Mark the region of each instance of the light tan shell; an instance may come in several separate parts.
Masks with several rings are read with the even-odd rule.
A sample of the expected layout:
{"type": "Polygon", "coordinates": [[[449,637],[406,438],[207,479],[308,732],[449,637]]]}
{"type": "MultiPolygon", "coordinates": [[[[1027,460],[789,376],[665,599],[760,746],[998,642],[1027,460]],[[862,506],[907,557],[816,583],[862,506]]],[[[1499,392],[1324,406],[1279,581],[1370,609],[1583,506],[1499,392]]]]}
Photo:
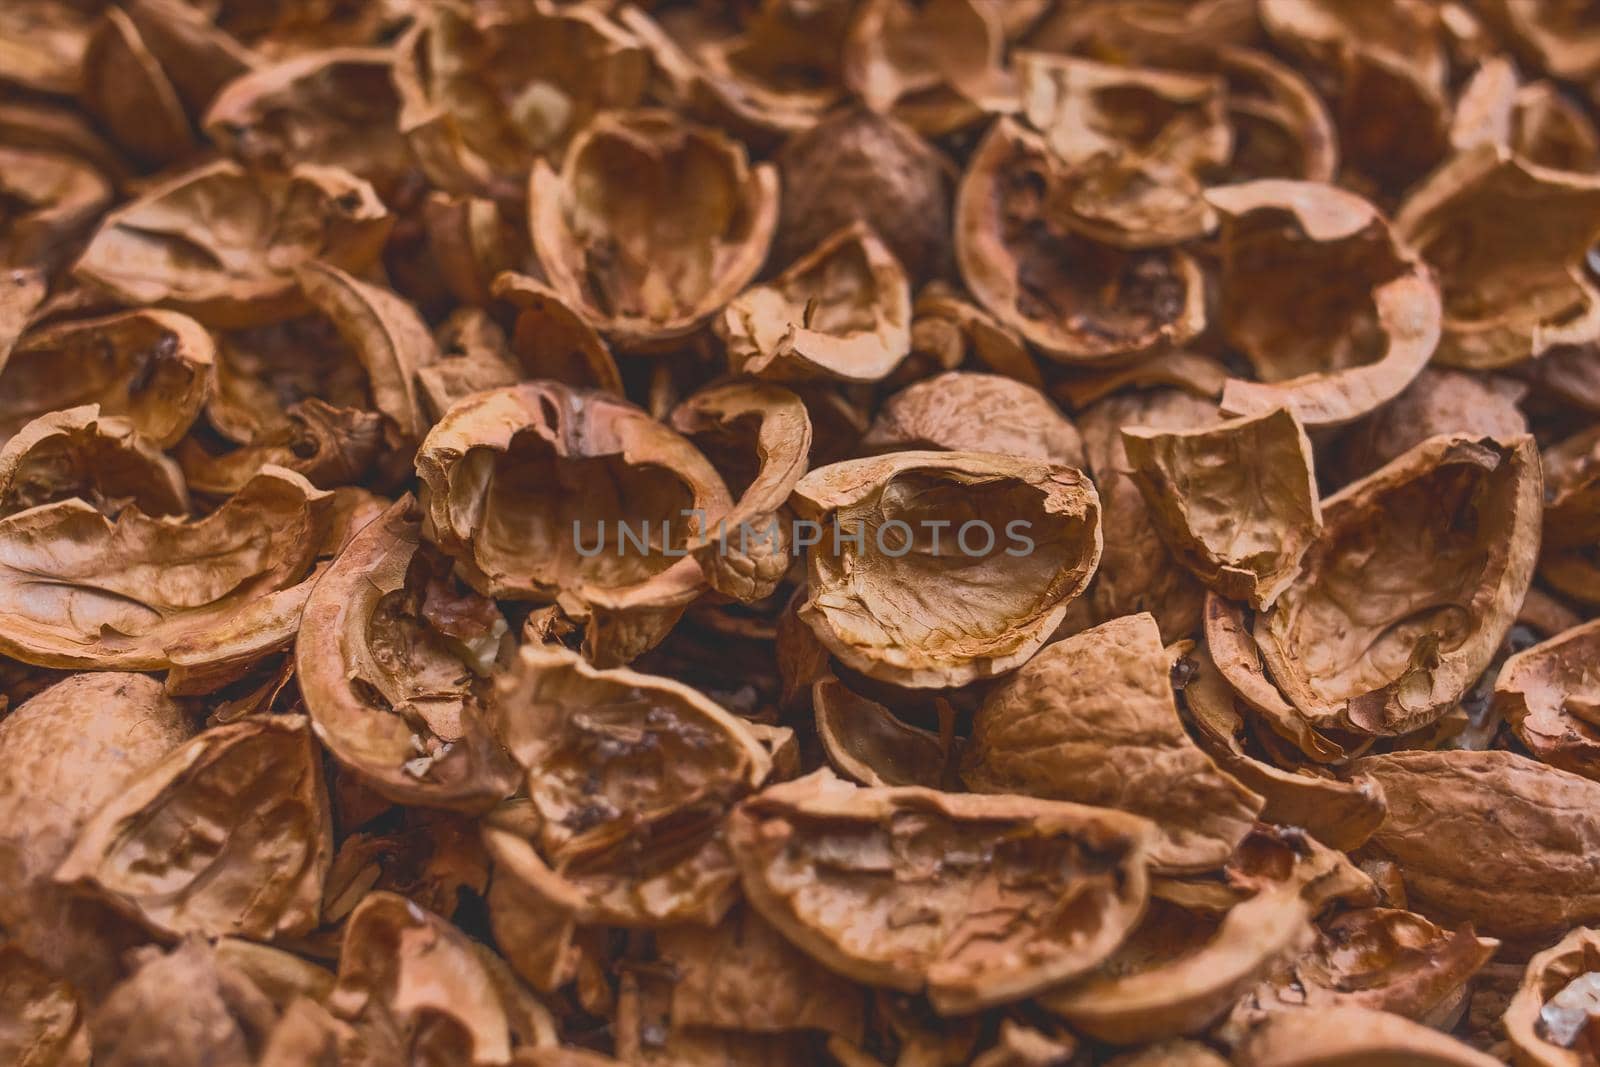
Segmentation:
{"type": "Polygon", "coordinates": [[[1309,438],[1291,409],[1284,408],[1192,430],[1163,431],[1134,426],[1121,429],[1131,475],[1145,497],[1154,524],[1174,556],[1216,592],[1264,610],[1295,578],[1306,550],[1321,531],[1322,517],[1309,438]]]}
{"type": "Polygon", "coordinates": [[[1150,854],[1151,864],[1166,873],[1220,868],[1250,829],[1264,801],[1218,767],[1184,732],[1172,695],[1170,664],[1154,618],[1147,613],[1116,619],[1049,645],[989,691],[973,720],[960,771],[967,787],[986,794],[1014,793],[1117,809],[1145,816],[1161,828],[1150,854]]]}
{"type": "Polygon", "coordinates": [[[1145,901],[1144,846],[1151,828],[1143,819],[1101,809],[1018,797],[981,797],[915,788],[862,790],[823,772],[768,789],[737,808],[727,832],[750,903],[777,929],[830,968],[856,980],[907,992],[926,990],[937,1010],[955,1015],[1027,996],[1094,967],[1128,934],[1145,901]]]}
{"type": "Polygon", "coordinates": [[[1026,661],[1047,639],[1089,581],[1100,555],[1099,500],[1087,478],[1076,469],[989,453],[899,452],[885,456],[834,464],[810,472],[795,488],[792,506],[821,532],[808,554],[809,597],[799,614],[825,646],[846,665],[872,677],[918,688],[958,685],[1006,672],[1026,661]],[[973,525],[988,536],[963,549],[961,530],[973,525]],[[950,526],[942,546],[937,539],[940,521],[950,526]]]}
{"type": "Polygon", "coordinates": [[[1344,425],[1395,398],[1425,366],[1441,340],[1440,290],[1427,268],[1398,240],[1377,208],[1355,195],[1323,183],[1264,180],[1210,190],[1205,196],[1223,214],[1222,323],[1226,337],[1250,359],[1260,382],[1231,379],[1224,389],[1222,407],[1232,414],[1263,414],[1278,406],[1288,406],[1306,426],[1344,425]]]}
{"type": "Polygon", "coordinates": [[[533,167],[530,190],[532,246],[555,291],[593,320],[617,344],[628,349],[667,342],[694,331],[755,277],[764,260],[777,222],[778,182],[776,167],[766,163],[750,166],[742,145],[711,129],[689,125],[666,111],[643,110],[600,114],[573,139],[559,174],[542,160],[533,167]]]}

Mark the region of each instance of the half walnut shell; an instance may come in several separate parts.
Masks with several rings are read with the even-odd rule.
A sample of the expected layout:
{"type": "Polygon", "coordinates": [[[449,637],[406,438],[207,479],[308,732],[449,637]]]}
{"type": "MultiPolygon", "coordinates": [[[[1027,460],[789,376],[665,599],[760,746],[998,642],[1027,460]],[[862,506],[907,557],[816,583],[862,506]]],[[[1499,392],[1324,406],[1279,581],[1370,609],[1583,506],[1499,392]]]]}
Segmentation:
{"type": "Polygon", "coordinates": [[[163,670],[184,659],[226,654],[226,641],[280,596],[297,597],[322,547],[333,498],[290,471],[268,466],[216,511],[200,519],[150,518],[136,510],[125,510],[114,522],[80,499],[70,499],[0,518],[0,653],[37,665],[90,669],[163,670]]]}
{"type": "Polygon", "coordinates": [[[1278,406],[1288,406],[1308,427],[1343,424],[1357,419],[1398,395],[1426,365],[1439,341],[1441,325],[1440,295],[1428,270],[1397,239],[1375,207],[1351,193],[1321,183],[1263,180],[1208,191],[1207,198],[1223,215],[1222,318],[1226,337],[1249,358],[1260,382],[1230,379],[1223,393],[1223,408],[1232,414],[1262,414],[1278,406]]]}
{"type": "Polygon", "coordinates": [[[1489,664],[1511,624],[1531,582],[1540,531],[1542,487],[1537,450],[1530,436],[1501,440],[1460,434],[1432,438],[1323,502],[1324,529],[1305,555],[1300,575],[1254,623],[1254,636],[1268,671],[1285,698],[1313,725],[1398,736],[1429,724],[1453,706],[1489,664]]]}
{"type": "Polygon", "coordinates": [[[317,583],[301,617],[295,656],[299,687],[319,739],[337,761],[386,798],[401,803],[469,811],[484,811],[514,790],[515,780],[509,763],[481,719],[489,672],[509,639],[507,625],[493,602],[457,587],[446,562],[422,544],[417,506],[407,497],[359,530],[317,583]]]}
{"type": "Polygon", "coordinates": [[[1203,179],[1229,161],[1233,135],[1225,116],[1226,83],[1220,77],[1109,65],[1083,58],[1024,52],[1016,56],[1022,108],[1030,124],[1042,133],[1052,153],[1067,166],[1059,189],[1054,191],[1049,211],[1065,226],[1094,240],[1129,249],[1160,247],[1199,238],[1216,226],[1216,214],[1202,196],[1203,179]]]}
{"type": "Polygon", "coordinates": [[[211,325],[234,327],[271,322],[307,309],[293,270],[316,259],[346,270],[361,271],[377,260],[393,221],[371,185],[342,170],[303,164],[284,174],[250,172],[232,162],[219,162],[174,177],[107,215],[74,269],[75,277],[130,305],[156,304],[184,311],[211,325]]]}
{"type": "Polygon", "coordinates": [[[215,353],[212,337],[198,323],[184,315],[158,310],[137,310],[105,317],[51,325],[23,334],[0,367],[0,442],[10,437],[36,417],[84,404],[98,404],[102,415],[125,417],[134,429],[160,448],[170,447],[186,434],[209,396],[215,353]]]}
{"type": "Polygon", "coordinates": [[[724,308],[714,324],[726,347],[731,372],[777,381],[835,380],[849,382],[876,382],[889,375],[911,350],[911,295],[907,276],[892,253],[865,224],[858,222],[833,234],[773,280],[743,292],[724,308]]]}
{"type": "Polygon", "coordinates": [[[133,427],[127,418],[101,415],[97,404],[60,409],[30,422],[0,448],[0,517],[39,505],[75,497],[84,499],[106,514],[114,514],[127,504],[148,515],[183,515],[189,512],[189,491],[179,467],[133,427]]]}
{"type": "Polygon", "coordinates": [[[572,141],[559,174],[542,161],[535,165],[530,184],[532,242],[537,256],[555,290],[594,321],[613,342],[628,349],[671,341],[694,331],[752,280],[765,259],[778,219],[778,176],[772,164],[750,165],[743,146],[714,130],[688,124],[666,111],[642,110],[599,115],[572,141]]]}
{"type": "Polygon", "coordinates": [[[1198,334],[1205,324],[1203,275],[1195,260],[1176,249],[1125,251],[1075,233],[1055,219],[1051,204],[1064,179],[1063,165],[1052,156],[1042,137],[1003,117],[997,121],[973,154],[958,193],[955,227],[957,257],[963,279],[978,301],[999,320],[1049,356],[1063,362],[1104,361],[1183,343],[1198,334]]]}
{"type": "Polygon", "coordinates": [[[1539,1067],[1580,1067],[1594,1058],[1593,1022],[1595,999],[1600,990],[1600,931],[1590,927],[1577,927],[1551,947],[1533,956],[1528,962],[1520,985],[1505,1012],[1504,1025],[1518,1063],[1539,1067]]]}
{"type": "Polygon", "coordinates": [[[1459,155],[1436,171],[1411,193],[1397,216],[1396,231],[1437,271],[1443,295],[1444,329],[1437,357],[1439,363],[1476,369],[1505,367],[1538,357],[1557,345],[1586,343],[1600,338],[1600,293],[1586,273],[1585,257],[1600,235],[1600,177],[1549,169],[1524,162],[1502,146],[1484,145],[1459,155]]]}
{"type": "Polygon", "coordinates": [[[169,935],[235,936],[262,939],[307,933],[318,924],[323,887],[333,855],[332,822],[322,770],[322,755],[305,716],[253,716],[205,731],[132,780],[89,820],[54,876],[58,882],[86,884],[148,926],[169,935]],[[194,839],[195,826],[206,827],[205,841],[194,839]]]}
{"type": "Polygon", "coordinates": [[[476,394],[457,404],[432,428],[416,456],[428,537],[456,561],[461,574],[483,595],[560,604],[570,616],[592,622],[585,639],[593,654],[615,665],[656,644],[705,584],[699,565],[688,555],[731,509],[728,491],[717,471],[687,439],[614,395],[542,381],[476,394]]]}
{"type": "Polygon", "coordinates": [[[768,789],[737,808],[727,831],[749,901],[780,932],[831,969],[863,983],[912,993],[925,991],[941,1014],[963,1014],[1026,997],[1093,968],[1110,954],[1135,925],[1146,901],[1145,845],[1151,825],[1125,813],[1020,797],[949,794],[921,788],[873,789],[854,787],[824,771],[768,789]]]}
{"type": "Polygon", "coordinates": [[[735,900],[736,875],[721,832],[728,808],[761,785],[772,765],[758,737],[741,721],[698,692],[672,680],[623,669],[596,670],[574,653],[528,645],[497,685],[494,707],[497,730],[524,773],[531,810],[520,826],[503,817],[492,819],[485,838],[497,863],[497,878],[511,882],[514,891],[495,897],[497,906],[514,907],[517,896],[529,895],[578,922],[637,926],[685,922],[715,925],[735,900]]]}
{"type": "Polygon", "coordinates": [[[1085,589],[1101,554],[1100,501],[1087,477],[1077,470],[1040,461],[984,453],[911,451],[840,463],[812,471],[797,484],[791,506],[817,529],[808,557],[809,595],[799,614],[820,640],[844,665],[876,679],[917,688],[957,686],[1012,670],[1032,656],[1066,615],[1068,603],[1085,589]]]}

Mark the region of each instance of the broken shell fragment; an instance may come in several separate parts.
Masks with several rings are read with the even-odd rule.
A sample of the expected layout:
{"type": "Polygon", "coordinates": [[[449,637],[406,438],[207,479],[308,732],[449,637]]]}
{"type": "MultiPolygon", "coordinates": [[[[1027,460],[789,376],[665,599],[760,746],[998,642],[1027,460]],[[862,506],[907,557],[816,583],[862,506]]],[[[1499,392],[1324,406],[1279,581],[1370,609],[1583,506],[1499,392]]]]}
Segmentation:
{"type": "Polygon", "coordinates": [[[849,382],[876,382],[887,376],[911,350],[911,298],[908,280],[894,256],[871,231],[859,223],[835,233],[772,281],[743,292],[726,306],[714,324],[726,347],[731,372],[776,381],[835,380],[849,382]]]}
{"type": "Polygon", "coordinates": [[[531,834],[525,838],[504,829],[490,829],[487,841],[505,876],[557,904],[571,904],[573,917],[585,923],[656,925],[679,921],[716,923],[734,901],[735,875],[720,828],[729,807],[764,782],[772,765],[764,747],[742,722],[687,685],[625,669],[597,671],[572,652],[528,646],[498,685],[493,708],[498,733],[526,776],[531,834]]]}
{"type": "Polygon", "coordinates": [[[138,432],[126,417],[102,416],[96,404],[60,409],[28,423],[0,449],[0,517],[35,506],[74,497],[84,498],[103,512],[112,515],[128,504],[151,516],[182,515],[189,511],[188,487],[178,466],[138,432]]]}
{"type": "Polygon", "coordinates": [[[319,580],[306,603],[296,641],[296,666],[301,690],[317,736],[337,760],[381,794],[397,802],[470,811],[486,811],[515,788],[511,765],[483,722],[482,708],[491,669],[509,639],[509,628],[493,602],[458,588],[445,564],[422,546],[417,505],[406,497],[356,533],[319,580]]]}
{"type": "Polygon", "coordinates": [[[1291,409],[1277,409],[1261,415],[1232,420],[1196,430],[1160,431],[1139,427],[1123,427],[1122,438],[1133,479],[1144,495],[1154,522],[1173,555],[1214,590],[1233,599],[1248,601],[1256,610],[1266,609],[1297,576],[1303,556],[1321,530],[1322,518],[1309,438],[1291,409]]]}

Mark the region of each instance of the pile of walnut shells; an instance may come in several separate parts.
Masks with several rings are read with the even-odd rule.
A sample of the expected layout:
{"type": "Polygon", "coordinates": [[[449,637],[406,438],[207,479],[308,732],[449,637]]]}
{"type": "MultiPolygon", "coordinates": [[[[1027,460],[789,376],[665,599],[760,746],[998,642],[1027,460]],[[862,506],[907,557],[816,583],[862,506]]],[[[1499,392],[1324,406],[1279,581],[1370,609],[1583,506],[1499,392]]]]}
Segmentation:
{"type": "Polygon", "coordinates": [[[0,0],[0,1064],[37,1067],[1076,1067],[1600,1065],[1600,11],[1549,0],[0,0]]]}

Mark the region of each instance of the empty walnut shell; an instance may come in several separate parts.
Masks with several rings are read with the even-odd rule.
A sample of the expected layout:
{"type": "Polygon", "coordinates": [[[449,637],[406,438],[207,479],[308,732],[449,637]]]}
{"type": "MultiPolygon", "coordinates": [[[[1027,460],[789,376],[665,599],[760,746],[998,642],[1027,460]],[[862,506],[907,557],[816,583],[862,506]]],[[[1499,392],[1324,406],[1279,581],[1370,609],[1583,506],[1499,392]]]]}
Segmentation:
{"type": "Polygon", "coordinates": [[[1265,180],[1211,190],[1206,197],[1223,215],[1222,319],[1227,338],[1248,356],[1261,382],[1230,379],[1223,394],[1223,408],[1233,414],[1262,414],[1274,407],[1287,406],[1309,427],[1349,423],[1397,396],[1426,365],[1440,339],[1440,295],[1428,271],[1399,242],[1375,207],[1355,195],[1326,184],[1265,180]]]}
{"type": "Polygon", "coordinates": [[[1221,867],[1248,832],[1262,807],[1262,799],[1216,766],[1183,730],[1174,701],[1170,675],[1171,665],[1154,618],[1147,613],[1113,620],[1049,645],[989,691],[975,717],[960,769],[966,786],[982,793],[1015,793],[1118,809],[1150,818],[1161,829],[1150,851],[1151,864],[1165,871],[1201,871],[1221,867]]]}
{"type": "Polygon", "coordinates": [[[973,154],[958,193],[955,226],[957,260],[967,286],[987,310],[1050,357],[1064,362],[1106,360],[1182,343],[1199,333],[1206,323],[1201,268],[1185,253],[1175,250],[1124,251],[1067,231],[1051,216],[1051,198],[1062,182],[1062,164],[1054,160],[1042,138],[1003,118],[994,125],[973,154]]]}
{"type": "Polygon", "coordinates": [[[1007,377],[964,371],[952,371],[914,383],[885,400],[860,446],[869,451],[930,450],[991,452],[1082,468],[1085,464],[1082,438],[1074,426],[1040,390],[1007,377]]]}
{"type": "Polygon", "coordinates": [[[1576,924],[1594,922],[1600,914],[1600,892],[1596,892],[1596,854],[1590,845],[1600,838],[1600,784],[1551,767],[1509,751],[1399,752],[1361,758],[1351,768],[1378,781],[1389,800],[1390,814],[1368,846],[1399,865],[1411,905],[1437,921],[1468,921],[1487,935],[1528,940],[1552,937],[1576,924]]]}
{"type": "Polygon", "coordinates": [[[79,496],[109,515],[128,505],[136,506],[146,515],[184,515],[190,510],[188,490],[180,468],[122,417],[101,415],[97,404],[56,410],[27,424],[0,449],[0,517],[38,505],[79,496]]]}
{"type": "Polygon", "coordinates": [[[819,531],[808,555],[809,597],[798,613],[820,640],[845,665],[871,677],[917,688],[955,686],[1006,672],[1026,661],[1049,637],[1092,576],[1101,548],[1099,499],[1087,477],[1073,468],[986,453],[897,452],[886,456],[844,462],[814,470],[798,483],[791,505],[819,531]]]}
{"type": "Polygon", "coordinates": [[[442,3],[429,6],[397,48],[395,79],[403,105],[399,122],[427,176],[439,187],[456,192],[491,192],[525,174],[535,159],[558,158],[563,147],[600,112],[636,106],[644,95],[650,72],[649,59],[637,40],[600,10],[541,3],[489,12],[470,4],[442,3]]]}
{"type": "Polygon", "coordinates": [[[1143,909],[1147,890],[1144,855],[1150,824],[1123,813],[1028,798],[950,794],[917,788],[863,789],[821,772],[770,788],[736,808],[727,833],[749,901],[779,931],[833,970],[864,983],[910,992],[925,991],[941,1014],[962,1014],[1028,996],[1095,967],[1125,938],[1143,909]]]}
{"type": "Polygon", "coordinates": [[[393,54],[383,49],[345,48],[314,52],[263,67],[233,81],[213,100],[202,122],[207,135],[230,157],[252,168],[288,170],[297,162],[340,168],[372,183],[386,199],[414,165],[411,149],[397,127],[400,101],[393,83],[393,54]]]}
{"type": "Polygon", "coordinates": [[[1269,606],[1297,576],[1302,557],[1323,526],[1309,438],[1290,409],[1277,409],[1258,416],[1246,417],[1195,430],[1160,431],[1141,427],[1123,427],[1122,436],[1132,478],[1145,496],[1153,522],[1173,554],[1211,588],[1234,599],[1247,600],[1258,610],[1269,606]]]}
{"type": "Polygon", "coordinates": [[[462,574],[485,595],[561,603],[569,615],[596,620],[585,640],[611,663],[625,662],[656,643],[705,584],[699,566],[687,553],[726,515],[732,502],[718,472],[685,438],[615,396],[543,381],[477,394],[456,405],[432,428],[417,455],[427,536],[456,560],[462,574]]]}
{"type": "Polygon", "coordinates": [[[538,258],[555,290],[594,320],[615,343],[631,349],[671,341],[696,329],[752,280],[764,261],[777,222],[778,177],[772,164],[749,165],[743,146],[713,130],[684,123],[669,112],[643,110],[599,115],[572,141],[559,174],[542,160],[535,164],[530,188],[532,240],[538,258]]]}
{"type": "Polygon", "coordinates": [[[299,584],[309,573],[320,546],[331,498],[292,472],[268,467],[214,513],[196,520],[150,518],[135,510],[125,511],[113,522],[79,499],[66,500],[0,519],[0,652],[31,663],[85,669],[161,670],[173,665],[174,650],[223,631],[258,609],[260,600],[299,584]]]}
{"type": "Polygon", "coordinates": [[[1440,363],[1477,369],[1509,366],[1539,356],[1556,345],[1585,343],[1600,338],[1600,294],[1585,273],[1584,257],[1600,235],[1600,177],[1552,170],[1524,162],[1502,147],[1487,144],[1457,156],[1410,193],[1396,220],[1396,232],[1427,260],[1439,277],[1445,318],[1437,358],[1440,363]]]}
{"type": "Polygon", "coordinates": [[[1254,636],[1273,681],[1292,705],[1312,724],[1392,736],[1425,726],[1447,711],[1491,662],[1530,584],[1539,533],[1542,490],[1536,451],[1531,437],[1500,439],[1453,435],[1433,438],[1322,502],[1324,528],[1305,556],[1300,575],[1255,622],[1254,636]]]}
{"type": "Polygon", "coordinates": [[[375,262],[393,221],[369,184],[335,168],[300,165],[286,174],[251,173],[234,163],[221,162],[179,175],[107,215],[74,269],[76,277],[131,305],[158,304],[186,312],[213,326],[245,326],[269,322],[306,310],[293,269],[316,259],[343,269],[361,270],[375,262]]]}
{"type": "Polygon", "coordinates": [[[1196,238],[1216,227],[1216,214],[1201,195],[1204,173],[1221,167],[1231,155],[1231,131],[1224,117],[1225,83],[1218,77],[1114,66],[1076,57],[1021,52],[1016,59],[1023,113],[1066,169],[1046,208],[1052,220],[1094,240],[1129,249],[1160,247],[1196,238]]]}
{"type": "Polygon", "coordinates": [[[56,410],[94,402],[105,416],[123,416],[155,446],[165,448],[177,442],[195,421],[209,392],[215,349],[210,335],[194,320],[172,312],[144,310],[48,326],[23,334],[0,369],[0,440],[11,437],[32,419],[56,410]]]}
{"type": "Polygon", "coordinates": [[[771,281],[748,290],[731,300],[714,323],[725,344],[731,372],[776,381],[836,380],[850,382],[879,382],[908,355],[911,345],[911,294],[906,276],[890,250],[861,222],[834,233],[771,281]]]}
{"type": "Polygon", "coordinates": [[[1592,1038],[1585,1039],[1591,1028],[1597,974],[1600,970],[1600,931],[1587,927],[1574,928],[1556,944],[1530,958],[1519,986],[1505,1012],[1503,1026],[1514,1050],[1515,1062],[1533,1067],[1580,1067],[1593,1056],[1592,1038]]]}
{"type": "Polygon", "coordinates": [[[565,894],[584,901],[576,916],[582,921],[644,926],[685,920],[715,923],[733,901],[735,876],[719,831],[727,809],[765,780],[772,764],[761,742],[737,719],[701,694],[677,682],[626,670],[596,671],[574,653],[526,646],[495,692],[495,720],[499,734],[524,773],[536,823],[531,841],[511,841],[506,833],[491,833],[490,842],[499,862],[534,848],[537,854],[501,873],[514,877],[542,862],[541,882],[564,882],[565,894]]]}
{"type": "Polygon", "coordinates": [[[493,602],[455,589],[445,563],[421,550],[419,517],[415,503],[404,497],[353,537],[316,585],[305,607],[296,643],[296,666],[300,688],[318,737],[336,759],[381,794],[397,802],[470,811],[485,811],[515,788],[511,766],[481,720],[480,704],[487,691],[486,678],[509,636],[506,624],[493,602]]]}
{"type": "Polygon", "coordinates": [[[1600,620],[1593,620],[1566,631],[1506,659],[1494,684],[1494,707],[1533,755],[1548,764],[1591,778],[1600,779],[1600,681],[1595,678],[1592,665],[1600,651],[1600,620]]]}
{"type": "Polygon", "coordinates": [[[1155,899],[1139,925],[1105,963],[1102,970],[1040,997],[1041,1006],[1067,1020],[1075,1030],[1114,1044],[1134,1044],[1201,1032],[1222,1016],[1237,999],[1286,955],[1293,954],[1311,940],[1310,909],[1294,884],[1272,886],[1233,906],[1219,920],[1155,899]]]}
{"type": "Polygon", "coordinates": [[[157,931],[173,935],[239,936],[262,939],[307,933],[318,924],[323,885],[333,853],[331,814],[322,774],[322,756],[304,716],[255,716],[207,730],[138,775],[88,821],[55,874],[57,882],[86,884],[157,931]],[[195,838],[196,826],[206,826],[205,840],[195,838]]]}

